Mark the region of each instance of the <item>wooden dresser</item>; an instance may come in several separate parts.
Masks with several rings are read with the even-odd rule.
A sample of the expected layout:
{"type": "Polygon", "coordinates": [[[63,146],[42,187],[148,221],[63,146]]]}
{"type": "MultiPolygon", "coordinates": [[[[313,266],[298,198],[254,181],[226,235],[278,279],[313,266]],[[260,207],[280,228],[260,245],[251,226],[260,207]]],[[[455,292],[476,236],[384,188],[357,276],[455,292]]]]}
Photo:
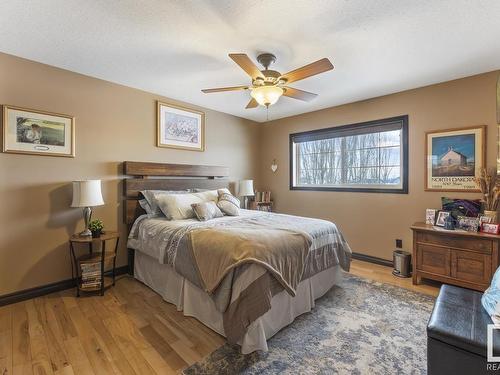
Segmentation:
{"type": "Polygon", "coordinates": [[[445,283],[482,291],[489,286],[491,279],[499,264],[499,259],[498,255],[500,236],[496,235],[460,231],[446,230],[419,222],[411,226],[413,233],[413,284],[418,284],[421,278],[433,279],[445,283]]]}

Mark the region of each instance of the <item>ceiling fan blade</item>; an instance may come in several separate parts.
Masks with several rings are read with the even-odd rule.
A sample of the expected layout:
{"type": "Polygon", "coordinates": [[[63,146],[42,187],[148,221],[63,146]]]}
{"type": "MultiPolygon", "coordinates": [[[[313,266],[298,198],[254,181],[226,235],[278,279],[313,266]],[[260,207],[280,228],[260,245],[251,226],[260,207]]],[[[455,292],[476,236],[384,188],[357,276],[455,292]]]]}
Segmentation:
{"type": "Polygon", "coordinates": [[[259,105],[257,101],[253,98],[249,101],[249,102],[245,108],[248,109],[257,107],[259,105]]]}
{"type": "Polygon", "coordinates": [[[285,96],[304,101],[310,101],[317,97],[319,95],[305,91],[290,87],[283,87],[285,91],[284,90],[283,96],[285,96]]]}
{"type": "Polygon", "coordinates": [[[297,81],[316,75],[333,69],[333,66],[327,57],[314,62],[297,69],[284,74],[279,78],[286,80],[287,83],[289,83],[297,81]]]}
{"type": "Polygon", "coordinates": [[[202,89],[201,91],[204,93],[209,93],[220,92],[231,91],[244,90],[248,89],[248,86],[235,86],[231,87],[216,88],[206,89],[202,89]]]}
{"type": "Polygon", "coordinates": [[[229,57],[237,64],[249,75],[254,79],[258,77],[265,79],[264,75],[261,72],[258,68],[250,59],[246,54],[229,54],[229,57]]]}

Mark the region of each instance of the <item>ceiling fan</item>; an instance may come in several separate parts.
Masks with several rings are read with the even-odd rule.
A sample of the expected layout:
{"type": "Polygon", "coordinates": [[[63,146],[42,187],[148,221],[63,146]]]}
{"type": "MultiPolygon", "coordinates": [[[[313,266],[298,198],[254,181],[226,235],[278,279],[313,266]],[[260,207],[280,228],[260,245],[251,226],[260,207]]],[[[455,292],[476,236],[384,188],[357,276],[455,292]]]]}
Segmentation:
{"type": "Polygon", "coordinates": [[[309,101],[315,98],[316,94],[286,86],[287,84],[307,78],[333,69],[333,65],[328,58],[324,58],[284,74],[274,70],[270,70],[269,66],[276,61],[276,56],[269,53],[260,54],[256,60],[265,68],[261,71],[250,59],[246,54],[238,54],[229,54],[229,57],[245,71],[252,79],[251,85],[247,86],[237,86],[207,89],[200,90],[204,93],[208,93],[243,90],[251,90],[250,94],[252,98],[245,108],[256,108],[259,104],[266,107],[275,104],[282,95],[304,101],[309,101]]]}

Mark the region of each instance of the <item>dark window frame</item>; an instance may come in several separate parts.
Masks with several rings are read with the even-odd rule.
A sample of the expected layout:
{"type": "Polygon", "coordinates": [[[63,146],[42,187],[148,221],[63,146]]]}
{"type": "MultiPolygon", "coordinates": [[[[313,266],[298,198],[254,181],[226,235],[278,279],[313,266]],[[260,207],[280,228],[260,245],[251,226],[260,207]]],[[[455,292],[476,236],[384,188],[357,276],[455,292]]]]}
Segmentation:
{"type": "Polygon", "coordinates": [[[291,134],[289,136],[289,190],[318,191],[362,192],[370,193],[408,194],[409,158],[409,133],[408,129],[409,119],[408,115],[404,115],[394,117],[358,123],[344,125],[291,134]],[[328,138],[334,138],[326,136],[329,134],[350,133],[354,131],[361,132],[366,129],[386,126],[391,123],[401,123],[401,144],[403,156],[402,161],[402,188],[382,188],[378,187],[374,188],[347,187],[317,186],[294,186],[293,176],[294,176],[295,161],[293,157],[294,151],[294,140],[299,139],[303,142],[305,141],[328,138]]]}

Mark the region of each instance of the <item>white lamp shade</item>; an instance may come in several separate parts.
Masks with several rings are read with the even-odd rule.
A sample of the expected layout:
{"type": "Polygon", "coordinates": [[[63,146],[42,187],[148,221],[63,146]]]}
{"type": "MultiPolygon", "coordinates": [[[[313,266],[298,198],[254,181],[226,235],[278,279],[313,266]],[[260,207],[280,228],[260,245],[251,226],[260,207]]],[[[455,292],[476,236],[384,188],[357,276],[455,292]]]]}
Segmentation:
{"type": "Polygon", "coordinates": [[[72,202],[71,207],[89,207],[103,205],[104,203],[102,196],[101,189],[101,180],[85,180],[83,181],[73,181],[73,198],[72,202]]]}
{"type": "Polygon", "coordinates": [[[239,184],[239,196],[254,196],[253,180],[241,180],[239,184]]]}

